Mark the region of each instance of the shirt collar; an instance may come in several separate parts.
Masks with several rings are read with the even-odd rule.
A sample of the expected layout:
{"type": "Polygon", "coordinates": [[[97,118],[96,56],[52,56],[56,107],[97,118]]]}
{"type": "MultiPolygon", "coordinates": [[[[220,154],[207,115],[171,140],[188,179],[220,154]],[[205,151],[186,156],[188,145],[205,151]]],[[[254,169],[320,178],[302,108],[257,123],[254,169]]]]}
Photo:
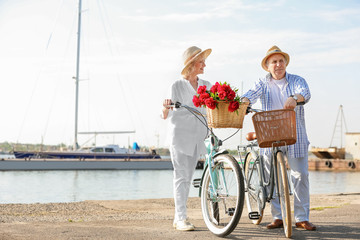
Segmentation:
{"type": "MultiPolygon", "coordinates": [[[[271,74],[272,73],[268,73],[265,78],[267,83],[269,83],[270,82],[272,77],[271,74]]],[[[289,77],[287,72],[285,73],[285,77],[287,84],[289,82],[288,77],[289,77]]]]}

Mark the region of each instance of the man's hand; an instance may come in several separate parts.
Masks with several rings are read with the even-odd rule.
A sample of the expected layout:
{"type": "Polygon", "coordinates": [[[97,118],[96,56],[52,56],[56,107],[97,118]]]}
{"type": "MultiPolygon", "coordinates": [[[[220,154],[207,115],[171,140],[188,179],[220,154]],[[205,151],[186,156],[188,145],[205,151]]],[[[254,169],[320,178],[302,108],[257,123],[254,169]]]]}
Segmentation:
{"type": "Polygon", "coordinates": [[[244,97],[242,99],[241,97],[241,102],[247,103],[245,102],[250,103],[250,100],[248,98],[244,97]]]}
{"type": "Polygon", "coordinates": [[[284,105],[284,109],[294,109],[296,106],[298,101],[300,103],[305,101],[304,97],[303,96],[299,94],[295,94],[294,96],[298,99],[296,101],[293,97],[289,97],[286,101],[284,105]]]}
{"type": "Polygon", "coordinates": [[[289,97],[286,101],[284,105],[284,109],[290,109],[292,110],[296,107],[297,103],[295,99],[293,97],[289,97]]]}

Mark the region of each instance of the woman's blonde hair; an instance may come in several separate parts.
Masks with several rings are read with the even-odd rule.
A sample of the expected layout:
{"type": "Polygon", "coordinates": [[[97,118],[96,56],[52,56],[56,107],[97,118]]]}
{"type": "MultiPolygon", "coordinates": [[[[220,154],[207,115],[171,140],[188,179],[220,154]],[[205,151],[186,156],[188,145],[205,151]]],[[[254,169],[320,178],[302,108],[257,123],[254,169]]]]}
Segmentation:
{"type": "Polygon", "coordinates": [[[199,59],[204,60],[210,55],[212,51],[211,49],[207,49],[203,51],[199,48],[195,46],[192,46],[185,50],[185,51],[183,54],[184,67],[180,74],[183,76],[189,76],[189,74],[191,74],[193,70],[194,62],[199,61],[199,59]],[[188,69],[192,64],[192,68],[190,70],[188,69]]]}
{"type": "Polygon", "coordinates": [[[197,60],[196,58],[196,61],[191,62],[187,69],[186,68],[184,72],[182,72],[182,76],[185,77],[187,77],[194,71],[194,67],[197,62],[201,61],[205,61],[206,58],[204,56],[200,56],[197,60]]]}

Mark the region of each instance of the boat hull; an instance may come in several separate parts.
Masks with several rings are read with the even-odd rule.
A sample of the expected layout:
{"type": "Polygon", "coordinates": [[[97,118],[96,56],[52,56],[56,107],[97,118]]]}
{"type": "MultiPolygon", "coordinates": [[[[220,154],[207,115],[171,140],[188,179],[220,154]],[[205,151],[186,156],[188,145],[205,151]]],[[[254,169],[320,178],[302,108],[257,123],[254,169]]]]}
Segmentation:
{"type": "Polygon", "coordinates": [[[80,159],[78,160],[85,159],[160,159],[160,156],[158,154],[144,153],[98,153],[76,152],[41,152],[21,151],[14,151],[15,157],[19,159],[45,159],[43,158],[52,159],[50,158],[59,159],[80,159]]]}

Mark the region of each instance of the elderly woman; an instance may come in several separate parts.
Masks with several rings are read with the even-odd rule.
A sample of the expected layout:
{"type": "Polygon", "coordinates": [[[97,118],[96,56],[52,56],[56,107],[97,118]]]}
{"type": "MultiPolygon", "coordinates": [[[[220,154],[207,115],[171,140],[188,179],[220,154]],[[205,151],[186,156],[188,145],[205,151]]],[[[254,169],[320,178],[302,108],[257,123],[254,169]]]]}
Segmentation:
{"type": "MultiPolygon", "coordinates": [[[[192,46],[183,53],[184,67],[181,73],[183,78],[174,82],[171,87],[169,98],[163,101],[162,118],[170,120],[170,132],[171,136],[170,143],[170,150],[171,158],[174,170],[173,173],[173,183],[175,207],[175,215],[173,225],[177,230],[184,231],[189,231],[194,230],[194,225],[187,221],[187,210],[186,205],[188,198],[190,186],[196,165],[200,155],[206,153],[204,142],[206,135],[206,128],[202,125],[200,121],[184,108],[178,109],[170,109],[168,105],[177,101],[189,106],[195,107],[192,101],[194,95],[196,95],[198,87],[205,85],[209,88],[211,87],[210,82],[198,78],[198,75],[204,73],[205,61],[210,54],[212,50],[208,49],[203,51],[196,46],[192,46]]],[[[204,112],[204,109],[199,110],[204,112]]]]}

